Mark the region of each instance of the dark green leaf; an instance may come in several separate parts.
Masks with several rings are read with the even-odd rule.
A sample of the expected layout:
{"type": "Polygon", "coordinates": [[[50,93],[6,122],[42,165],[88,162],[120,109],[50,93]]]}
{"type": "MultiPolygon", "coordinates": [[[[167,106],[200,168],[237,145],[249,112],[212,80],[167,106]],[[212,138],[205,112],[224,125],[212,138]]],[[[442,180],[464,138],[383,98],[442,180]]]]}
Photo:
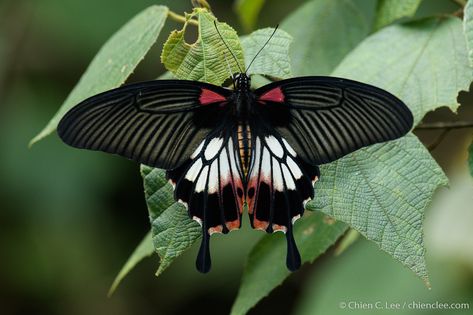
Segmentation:
{"type": "MultiPolygon", "coordinates": [[[[240,315],[244,314],[260,300],[267,295],[276,287],[281,284],[290,273],[285,265],[286,249],[286,241],[283,233],[276,233],[271,235],[267,235],[255,246],[250,254],[247,262],[239,292],[231,312],[232,315],[240,315]]],[[[294,235],[301,254],[302,262],[312,262],[340,237],[345,231],[347,227],[345,224],[333,220],[318,212],[308,213],[294,225],[294,235]]]]}
{"type": "Polygon", "coordinates": [[[94,58],[83,75],[78,83],[71,92],[58,111],[42,131],[31,140],[30,146],[53,132],[63,115],[72,107],[88,97],[119,86],[125,82],[125,81],[155,42],[162,28],[167,17],[168,8],[164,6],[151,6],[137,15],[119,30],[107,41],[94,58]]]}
{"type": "Polygon", "coordinates": [[[145,258],[151,256],[155,252],[150,231],[146,235],[130,256],[114,280],[108,292],[108,296],[111,296],[124,278],[139,262],[145,258]]]}
{"type": "Polygon", "coordinates": [[[256,24],[258,16],[266,0],[237,0],[235,4],[235,10],[238,15],[240,22],[245,30],[249,31],[253,30],[256,24]]]}
{"type": "Polygon", "coordinates": [[[304,75],[329,75],[345,56],[351,50],[364,38],[366,37],[369,31],[369,25],[366,19],[353,0],[313,0],[308,2],[286,18],[281,25],[281,29],[287,31],[293,38],[295,42],[291,46],[290,55],[293,72],[295,76],[304,75]]]}

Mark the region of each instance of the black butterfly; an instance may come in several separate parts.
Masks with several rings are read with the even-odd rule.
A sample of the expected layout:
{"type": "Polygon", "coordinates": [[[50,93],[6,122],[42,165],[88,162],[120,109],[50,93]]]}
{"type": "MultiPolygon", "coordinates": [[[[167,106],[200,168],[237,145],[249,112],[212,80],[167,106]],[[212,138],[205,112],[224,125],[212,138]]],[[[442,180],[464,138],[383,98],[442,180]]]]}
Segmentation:
{"type": "Polygon", "coordinates": [[[388,92],[373,86],[347,79],[320,76],[300,77],[274,82],[252,91],[250,87],[250,77],[243,72],[233,77],[234,90],[200,82],[181,80],[159,80],[127,85],[86,99],[68,112],[59,123],[58,134],[65,143],[75,147],[114,153],[146,165],[167,170],[167,176],[175,189],[175,199],[187,206],[189,216],[202,225],[203,237],[196,264],[198,271],[208,272],[210,268],[209,238],[212,233],[226,233],[240,227],[242,210],[246,204],[252,227],[269,232],[284,231],[287,241],[287,266],[291,271],[300,268],[301,260],[292,232],[294,222],[303,215],[305,204],[314,197],[313,185],[320,176],[318,165],[328,163],[365,146],[398,138],[407,133],[412,128],[413,120],[411,112],[403,102],[388,92]]]}

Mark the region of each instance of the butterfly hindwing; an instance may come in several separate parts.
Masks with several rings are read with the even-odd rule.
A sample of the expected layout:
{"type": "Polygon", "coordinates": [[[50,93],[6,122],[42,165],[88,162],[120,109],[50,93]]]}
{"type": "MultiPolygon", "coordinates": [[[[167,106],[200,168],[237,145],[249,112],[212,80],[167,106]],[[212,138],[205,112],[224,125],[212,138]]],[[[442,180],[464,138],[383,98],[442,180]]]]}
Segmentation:
{"type": "Polygon", "coordinates": [[[202,227],[202,242],[196,264],[198,271],[205,272],[210,270],[209,238],[212,233],[224,233],[239,228],[241,224],[241,213],[243,209],[243,183],[236,151],[235,140],[228,131],[223,130],[209,134],[201,143],[188,160],[179,167],[167,172],[167,176],[175,188],[175,199],[186,205],[190,217],[199,223],[202,227]]]}
{"type": "Polygon", "coordinates": [[[285,138],[305,161],[313,165],[328,163],[365,146],[398,138],[404,135],[412,128],[413,120],[412,114],[405,104],[395,96],[386,91],[370,85],[346,79],[331,77],[300,77],[272,83],[255,90],[256,105],[259,113],[269,122],[281,136],[285,138]]]}
{"type": "Polygon", "coordinates": [[[261,124],[253,128],[253,146],[252,161],[248,177],[246,200],[251,223],[253,228],[270,232],[281,231],[286,234],[287,244],[287,266],[291,271],[299,268],[301,261],[294,239],[292,228],[295,221],[303,215],[305,204],[314,197],[313,185],[320,175],[318,167],[305,163],[297,154],[287,141],[269,127],[264,129],[261,124]]]}
{"type": "Polygon", "coordinates": [[[211,130],[215,129],[227,113],[226,100],[231,94],[229,90],[209,84],[199,82],[179,80],[159,80],[127,85],[89,98],[82,102],[67,113],[60,122],[58,126],[58,133],[64,142],[75,147],[101,151],[117,154],[147,165],[167,169],[177,167],[185,161],[211,130]]]}

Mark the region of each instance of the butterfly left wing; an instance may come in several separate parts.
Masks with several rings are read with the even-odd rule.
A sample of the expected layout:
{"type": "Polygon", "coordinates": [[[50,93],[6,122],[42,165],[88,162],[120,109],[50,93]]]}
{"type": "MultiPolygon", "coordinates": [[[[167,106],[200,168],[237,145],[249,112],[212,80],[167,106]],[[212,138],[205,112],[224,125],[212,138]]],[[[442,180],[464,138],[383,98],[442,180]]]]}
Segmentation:
{"type": "Polygon", "coordinates": [[[287,141],[275,130],[269,125],[264,123],[264,120],[259,119],[252,127],[252,160],[248,176],[246,195],[246,201],[252,227],[269,233],[279,231],[285,232],[287,243],[287,251],[286,264],[289,270],[294,271],[300,267],[301,259],[294,238],[292,228],[295,221],[303,215],[305,204],[314,197],[313,185],[319,178],[319,167],[308,164],[301,159],[287,141]]]}
{"type": "Polygon", "coordinates": [[[305,203],[314,196],[313,183],[319,178],[319,170],[317,165],[330,162],[358,149],[372,144],[395,139],[402,136],[411,129],[413,121],[412,114],[404,103],[390,93],[376,87],[350,80],[331,77],[298,77],[268,84],[254,91],[254,109],[257,123],[254,124],[253,159],[247,190],[247,203],[253,227],[271,232],[282,231],[286,233],[287,243],[287,267],[292,271],[300,266],[300,258],[293,238],[292,227],[295,220],[303,214],[305,203]]]}
{"type": "Polygon", "coordinates": [[[409,132],[413,124],[413,116],[409,109],[400,99],[386,91],[371,85],[346,79],[333,77],[315,76],[294,78],[271,83],[260,88],[255,91],[255,109],[264,120],[270,123],[279,134],[287,140],[298,154],[309,164],[316,165],[328,163],[366,146],[399,138],[409,132]]]}
{"type": "Polygon", "coordinates": [[[175,189],[175,199],[182,203],[187,207],[190,217],[199,223],[202,227],[202,241],[196,262],[196,266],[199,271],[205,273],[209,271],[211,266],[209,247],[210,235],[214,233],[224,233],[239,228],[241,224],[240,219],[244,201],[244,194],[241,168],[237,155],[236,140],[231,131],[233,129],[230,121],[225,121],[220,128],[215,130],[203,140],[187,161],[177,168],[167,172],[167,176],[175,189]]]}

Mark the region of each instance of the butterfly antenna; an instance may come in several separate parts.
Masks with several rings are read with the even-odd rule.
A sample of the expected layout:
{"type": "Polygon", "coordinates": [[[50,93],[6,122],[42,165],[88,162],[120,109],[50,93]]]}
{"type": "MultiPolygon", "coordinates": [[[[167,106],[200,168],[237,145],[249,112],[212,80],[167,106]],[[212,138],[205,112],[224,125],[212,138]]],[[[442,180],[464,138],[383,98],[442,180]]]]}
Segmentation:
{"type": "Polygon", "coordinates": [[[229,51],[234,59],[239,69],[240,73],[243,73],[242,68],[241,68],[237,58],[232,50],[227,44],[221,34],[217,26],[217,24],[215,20],[214,21],[214,25],[218,34],[229,51]]]}
{"type": "Polygon", "coordinates": [[[257,57],[269,42],[276,32],[279,26],[280,25],[276,25],[276,28],[275,26],[274,30],[270,36],[266,41],[264,44],[256,54],[253,58],[246,70],[245,73],[246,74],[257,57]]]}
{"type": "Polygon", "coordinates": [[[230,75],[231,79],[232,77],[232,81],[233,85],[235,91],[236,90],[236,86],[235,81],[233,77],[233,75],[230,64],[228,61],[227,56],[226,58],[226,54],[224,51],[224,58],[228,67],[228,68],[230,75]]]}

